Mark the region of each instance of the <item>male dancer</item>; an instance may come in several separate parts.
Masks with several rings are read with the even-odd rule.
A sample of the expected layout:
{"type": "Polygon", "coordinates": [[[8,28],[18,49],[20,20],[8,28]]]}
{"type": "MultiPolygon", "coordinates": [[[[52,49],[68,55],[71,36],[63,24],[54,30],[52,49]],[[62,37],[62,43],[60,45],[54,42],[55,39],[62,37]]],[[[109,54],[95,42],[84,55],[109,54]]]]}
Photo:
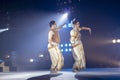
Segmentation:
{"type": "Polygon", "coordinates": [[[53,19],[52,22],[51,20],[49,24],[50,28],[48,35],[48,43],[49,41],[48,46],[48,51],[49,51],[52,64],[51,67],[51,73],[56,73],[56,72],[61,70],[64,64],[64,59],[59,47],[60,39],[59,35],[59,31],[63,26],[64,24],[59,27],[57,27],[56,23],[53,19]]]}
{"type": "Polygon", "coordinates": [[[73,28],[70,32],[70,37],[71,35],[70,39],[71,45],[72,43],[73,51],[73,57],[75,61],[73,67],[73,71],[76,72],[77,72],[81,70],[86,68],[86,65],[84,52],[83,45],[82,44],[80,31],[83,30],[88,30],[90,33],[91,35],[91,29],[87,27],[80,27],[80,23],[77,21],[75,20],[71,23],[73,23],[73,28]]]}

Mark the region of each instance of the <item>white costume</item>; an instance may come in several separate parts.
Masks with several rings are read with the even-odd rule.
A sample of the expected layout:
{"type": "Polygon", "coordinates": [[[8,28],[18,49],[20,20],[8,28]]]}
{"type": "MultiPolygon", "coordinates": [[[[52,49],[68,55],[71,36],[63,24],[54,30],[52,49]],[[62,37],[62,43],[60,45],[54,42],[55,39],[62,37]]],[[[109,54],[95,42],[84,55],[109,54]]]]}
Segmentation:
{"type": "Polygon", "coordinates": [[[59,48],[59,46],[60,40],[58,31],[52,30],[50,30],[48,34],[48,40],[50,40],[52,41],[48,43],[48,51],[49,51],[52,64],[51,66],[51,70],[57,70],[55,69],[60,70],[61,70],[62,66],[63,68],[64,63],[64,59],[62,54],[59,48]]]}
{"type": "Polygon", "coordinates": [[[80,30],[79,31],[75,29],[72,29],[70,32],[70,36],[75,38],[73,39],[75,40],[71,40],[70,38],[71,45],[72,43],[73,51],[73,57],[75,61],[74,65],[73,66],[74,70],[75,69],[77,68],[78,70],[82,69],[86,67],[85,58],[84,52],[83,45],[81,41],[81,37],[80,30]]]}

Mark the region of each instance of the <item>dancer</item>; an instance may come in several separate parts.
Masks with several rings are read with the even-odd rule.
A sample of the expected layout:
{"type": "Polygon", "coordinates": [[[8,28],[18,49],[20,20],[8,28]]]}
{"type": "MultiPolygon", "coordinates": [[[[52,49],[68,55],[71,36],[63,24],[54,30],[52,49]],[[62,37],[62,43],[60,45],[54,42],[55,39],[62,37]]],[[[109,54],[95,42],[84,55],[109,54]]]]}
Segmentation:
{"type": "Polygon", "coordinates": [[[55,73],[61,70],[64,64],[64,59],[59,47],[60,39],[59,35],[59,31],[63,26],[64,24],[59,27],[57,27],[57,25],[55,21],[53,19],[51,22],[50,20],[49,26],[50,24],[50,29],[48,35],[48,43],[49,41],[48,46],[48,51],[49,51],[52,64],[51,65],[51,73],[55,73]]]}
{"type": "Polygon", "coordinates": [[[80,23],[76,20],[75,20],[71,23],[73,24],[73,28],[70,32],[70,37],[71,35],[70,39],[71,45],[72,43],[73,51],[73,57],[75,61],[73,65],[73,72],[77,72],[81,70],[86,68],[85,56],[84,53],[83,44],[82,44],[80,31],[83,30],[88,30],[90,33],[91,35],[91,29],[87,27],[80,27],[80,23]]]}

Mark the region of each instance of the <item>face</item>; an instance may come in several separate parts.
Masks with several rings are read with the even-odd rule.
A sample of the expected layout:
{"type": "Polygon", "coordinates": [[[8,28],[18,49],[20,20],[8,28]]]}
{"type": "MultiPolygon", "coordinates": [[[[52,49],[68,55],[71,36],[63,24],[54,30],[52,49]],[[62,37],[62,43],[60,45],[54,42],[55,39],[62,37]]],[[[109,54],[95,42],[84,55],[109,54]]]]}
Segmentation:
{"type": "Polygon", "coordinates": [[[56,22],[53,26],[52,24],[52,28],[55,29],[57,26],[56,22]]]}
{"type": "Polygon", "coordinates": [[[78,21],[76,24],[77,29],[78,28],[80,27],[80,23],[78,21]]]}
{"type": "Polygon", "coordinates": [[[80,23],[78,21],[74,26],[75,28],[79,28],[80,27],[80,23]]]}

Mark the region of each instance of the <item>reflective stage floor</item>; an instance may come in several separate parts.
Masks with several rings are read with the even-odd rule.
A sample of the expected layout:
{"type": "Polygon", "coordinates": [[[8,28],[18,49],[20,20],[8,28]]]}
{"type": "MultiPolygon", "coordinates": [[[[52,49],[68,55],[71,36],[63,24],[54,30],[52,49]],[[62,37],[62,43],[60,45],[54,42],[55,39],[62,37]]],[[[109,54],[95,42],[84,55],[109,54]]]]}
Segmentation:
{"type": "Polygon", "coordinates": [[[83,71],[81,71],[77,73],[72,72],[72,70],[70,69],[66,69],[62,71],[61,71],[58,73],[54,74],[50,74],[50,71],[35,71],[19,72],[5,72],[7,73],[3,72],[0,72],[0,80],[120,80],[120,68],[89,68],[83,71]]]}

